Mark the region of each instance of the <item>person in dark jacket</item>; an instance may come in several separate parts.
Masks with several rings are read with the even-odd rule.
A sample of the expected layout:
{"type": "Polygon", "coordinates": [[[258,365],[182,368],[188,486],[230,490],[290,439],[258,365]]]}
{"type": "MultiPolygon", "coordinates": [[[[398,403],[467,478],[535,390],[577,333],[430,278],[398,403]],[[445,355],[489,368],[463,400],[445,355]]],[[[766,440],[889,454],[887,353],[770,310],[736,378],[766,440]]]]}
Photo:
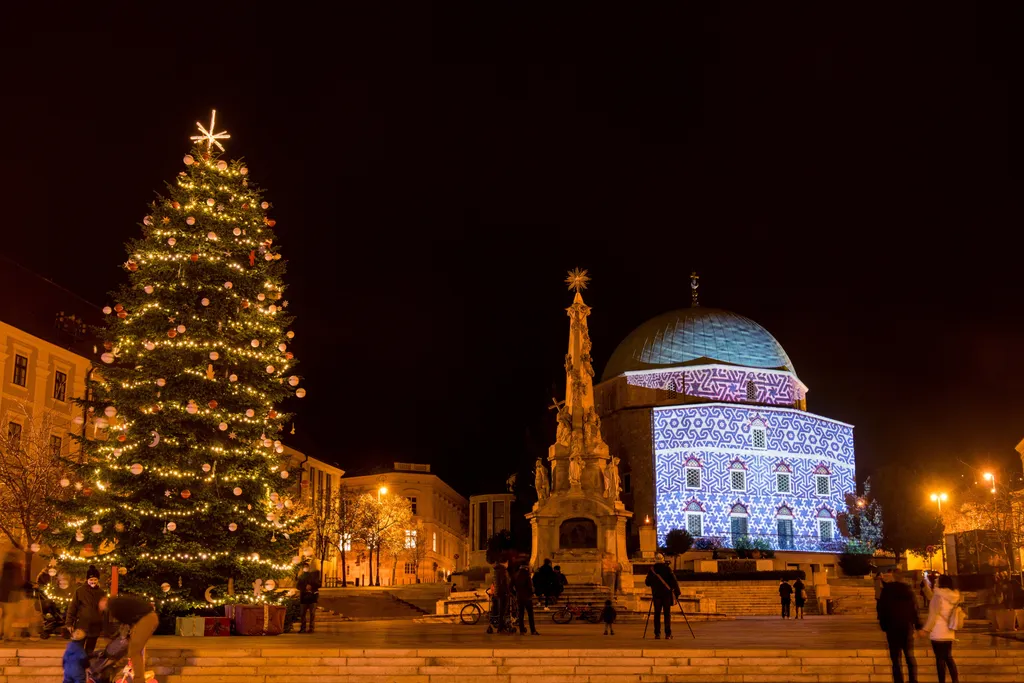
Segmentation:
{"type": "Polygon", "coordinates": [[[299,634],[307,632],[306,623],[307,613],[309,617],[309,625],[308,632],[313,634],[315,627],[315,616],[321,585],[321,576],[318,570],[310,570],[308,562],[303,565],[303,571],[298,580],[297,585],[300,595],[301,617],[299,634]]]}
{"type": "Polygon", "coordinates": [[[802,580],[797,578],[793,585],[794,596],[794,605],[796,612],[795,619],[804,619],[804,610],[806,599],[806,587],[802,580]]]}
{"type": "Polygon", "coordinates": [[[791,597],[793,593],[793,587],[789,585],[788,581],[782,580],[779,587],[779,592],[781,600],[781,615],[784,620],[790,617],[791,597]]]}
{"type": "Polygon", "coordinates": [[[533,582],[528,564],[522,564],[514,576],[512,583],[518,601],[518,626],[520,634],[525,634],[524,614],[528,616],[530,631],[531,635],[539,635],[535,627],[533,582]]]}
{"type": "Polygon", "coordinates": [[[605,625],[604,635],[614,635],[613,625],[617,617],[617,613],[611,599],[605,601],[604,607],[600,615],[600,619],[605,625]]]}
{"type": "Polygon", "coordinates": [[[0,576],[0,612],[2,612],[2,621],[0,621],[0,634],[6,640],[14,637],[11,624],[21,599],[20,589],[24,581],[24,571],[19,554],[14,551],[10,551],[5,555],[0,576]]]}
{"type": "Polygon", "coordinates": [[[680,595],[680,590],[675,576],[665,560],[664,555],[659,553],[655,557],[656,562],[649,571],[644,583],[651,588],[654,617],[654,639],[660,639],[661,629],[660,619],[662,611],[664,612],[664,627],[666,639],[672,639],[671,626],[671,608],[680,595]]]}
{"type": "Polygon", "coordinates": [[[568,585],[568,581],[564,574],[561,571],[560,565],[555,565],[553,569],[553,573],[552,590],[555,601],[557,601],[564,590],[564,586],[568,585]]]}
{"type": "Polygon", "coordinates": [[[68,630],[73,632],[77,628],[82,629],[86,634],[84,645],[86,653],[90,655],[94,652],[97,640],[103,629],[103,618],[101,602],[106,596],[105,591],[100,586],[98,569],[90,564],[86,577],[86,584],[78,587],[70,600],[65,619],[65,624],[68,630]]]}
{"type": "Polygon", "coordinates": [[[917,669],[913,651],[914,639],[916,633],[922,626],[916,606],[915,594],[910,586],[890,576],[883,586],[877,605],[877,614],[880,627],[886,634],[892,667],[892,675],[894,683],[904,683],[900,655],[906,660],[909,683],[917,683],[917,669]]]}
{"type": "Polygon", "coordinates": [[[152,672],[146,671],[146,659],[145,646],[159,624],[159,619],[151,602],[143,597],[129,594],[123,594],[107,600],[106,605],[110,618],[121,624],[130,628],[128,656],[136,673],[136,680],[140,680],[137,674],[142,673],[141,681],[150,681],[153,677],[152,672]]]}
{"type": "Polygon", "coordinates": [[[502,633],[508,633],[511,584],[506,560],[500,559],[494,566],[494,592],[493,596],[497,623],[497,632],[502,633]]]}
{"type": "Polygon", "coordinates": [[[533,580],[533,586],[536,594],[543,597],[544,601],[544,608],[546,612],[555,595],[554,587],[556,583],[557,579],[550,559],[545,559],[542,566],[534,573],[533,580]]]}

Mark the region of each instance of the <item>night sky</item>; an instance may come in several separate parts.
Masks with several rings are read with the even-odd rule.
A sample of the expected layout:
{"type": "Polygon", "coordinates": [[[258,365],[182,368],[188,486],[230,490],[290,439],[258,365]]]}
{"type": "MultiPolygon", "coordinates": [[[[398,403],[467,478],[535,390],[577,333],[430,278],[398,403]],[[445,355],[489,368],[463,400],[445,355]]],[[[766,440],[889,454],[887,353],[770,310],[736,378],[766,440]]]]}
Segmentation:
{"type": "Polygon", "coordinates": [[[245,156],[254,179],[267,190],[289,268],[287,296],[297,317],[295,347],[310,395],[296,404],[296,446],[353,472],[395,461],[427,462],[465,495],[501,489],[509,472],[526,469],[554,438],[550,399],[564,390],[563,356],[568,335],[566,269],[588,268],[594,280],[587,292],[598,371],[627,332],[654,315],[689,304],[689,271],[700,271],[702,304],[734,310],[763,324],[784,346],[809,389],[809,410],[854,424],[860,478],[890,460],[919,465],[940,483],[971,475],[957,461],[1020,469],[1013,447],[1024,435],[1024,270],[1020,256],[1020,147],[1011,148],[1012,99],[1019,7],[1007,3],[850,7],[676,3],[677,10],[600,15],[569,8],[408,4],[370,14],[204,17],[176,6],[155,17],[112,15],[99,31],[24,32],[6,47],[25,59],[7,63],[0,115],[4,135],[2,253],[101,305],[123,277],[124,240],[137,234],[146,203],[178,172],[196,126],[216,107],[230,157],[245,156]]]}

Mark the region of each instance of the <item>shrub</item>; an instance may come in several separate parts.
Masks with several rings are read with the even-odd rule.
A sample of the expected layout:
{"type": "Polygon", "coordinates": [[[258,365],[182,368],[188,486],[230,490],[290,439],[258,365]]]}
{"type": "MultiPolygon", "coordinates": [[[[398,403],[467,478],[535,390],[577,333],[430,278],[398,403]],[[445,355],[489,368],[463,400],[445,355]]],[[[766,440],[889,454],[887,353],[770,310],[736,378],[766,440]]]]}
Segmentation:
{"type": "Polygon", "coordinates": [[[749,559],[740,559],[738,560],[722,560],[718,562],[719,573],[726,573],[730,574],[743,573],[751,573],[756,572],[756,561],[749,559]]]}
{"type": "Polygon", "coordinates": [[[768,540],[763,538],[757,538],[752,543],[752,548],[759,553],[761,558],[766,559],[773,559],[775,556],[775,551],[768,540]]]}
{"type": "Polygon", "coordinates": [[[703,551],[717,551],[723,549],[723,544],[721,539],[717,537],[699,537],[694,541],[693,549],[703,551]]]}
{"type": "Polygon", "coordinates": [[[784,579],[790,581],[797,579],[806,580],[805,572],[801,570],[787,570],[783,571],[751,572],[727,573],[697,573],[690,571],[675,571],[676,579],[682,582],[704,581],[780,581],[784,579]]]}
{"type": "Polygon", "coordinates": [[[871,556],[866,554],[845,552],[840,555],[838,562],[844,574],[848,576],[864,576],[870,573],[872,568],[871,556]]]}
{"type": "Polygon", "coordinates": [[[753,554],[754,546],[748,536],[742,536],[735,539],[732,546],[737,555],[737,557],[743,560],[752,558],[753,554]]]}
{"type": "Polygon", "coordinates": [[[679,556],[684,554],[689,551],[694,544],[694,539],[687,530],[681,529],[672,529],[666,534],[665,545],[661,550],[666,554],[673,556],[679,556]]]}

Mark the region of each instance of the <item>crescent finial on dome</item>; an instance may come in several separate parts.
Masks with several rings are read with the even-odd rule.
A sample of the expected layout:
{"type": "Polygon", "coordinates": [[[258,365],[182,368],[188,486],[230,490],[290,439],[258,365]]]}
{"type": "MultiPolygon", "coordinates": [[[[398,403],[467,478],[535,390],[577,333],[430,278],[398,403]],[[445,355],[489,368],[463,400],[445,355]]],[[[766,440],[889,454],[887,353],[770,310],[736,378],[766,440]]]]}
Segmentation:
{"type": "Polygon", "coordinates": [[[699,276],[696,271],[693,271],[690,276],[691,298],[691,306],[695,308],[700,306],[698,298],[699,276]]]}

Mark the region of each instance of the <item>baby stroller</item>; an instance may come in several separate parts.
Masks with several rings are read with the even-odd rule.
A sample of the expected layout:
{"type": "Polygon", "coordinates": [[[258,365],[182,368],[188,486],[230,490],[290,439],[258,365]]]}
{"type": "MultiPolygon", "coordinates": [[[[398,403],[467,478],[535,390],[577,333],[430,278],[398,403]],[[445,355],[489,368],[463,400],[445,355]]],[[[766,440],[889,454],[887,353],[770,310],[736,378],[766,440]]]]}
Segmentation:
{"type": "Polygon", "coordinates": [[[491,601],[491,605],[488,617],[489,621],[487,632],[489,634],[496,632],[514,633],[515,629],[516,616],[518,612],[517,600],[514,592],[510,592],[508,609],[505,615],[498,614],[496,602],[492,594],[491,601]]]}
{"type": "Polygon", "coordinates": [[[102,651],[95,655],[87,671],[87,683],[133,683],[133,677],[130,663],[126,666],[118,666],[127,656],[129,648],[129,631],[128,627],[122,627],[116,636],[102,651]]]}
{"type": "Polygon", "coordinates": [[[67,634],[66,630],[64,630],[64,615],[56,606],[54,602],[39,591],[38,593],[36,609],[40,612],[42,622],[39,637],[44,640],[54,635],[62,633],[67,634]]]}

